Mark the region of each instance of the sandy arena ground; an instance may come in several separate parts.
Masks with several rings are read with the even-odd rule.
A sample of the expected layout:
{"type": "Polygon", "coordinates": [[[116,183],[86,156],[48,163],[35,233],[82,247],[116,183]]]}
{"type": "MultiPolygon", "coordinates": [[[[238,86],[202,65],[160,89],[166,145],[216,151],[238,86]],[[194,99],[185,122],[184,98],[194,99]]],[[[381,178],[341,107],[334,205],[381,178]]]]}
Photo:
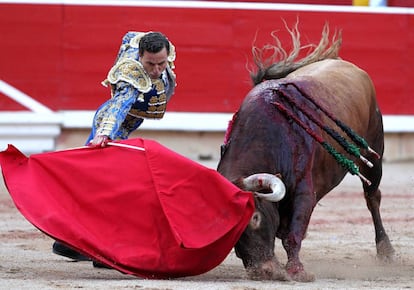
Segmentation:
{"type": "MultiPolygon", "coordinates": [[[[391,264],[384,265],[375,259],[374,228],[363,198],[359,180],[354,176],[347,176],[343,183],[318,204],[313,215],[306,239],[303,243],[301,257],[306,269],[316,274],[316,281],[311,283],[268,281],[252,281],[247,279],[241,262],[232,251],[221,265],[209,272],[199,276],[173,280],[147,280],[132,276],[125,275],[113,270],[93,268],[91,262],[74,262],[51,253],[51,247],[53,240],[41,233],[25,220],[15,207],[3,184],[0,185],[0,289],[157,289],[209,289],[253,290],[276,289],[414,289],[414,163],[410,162],[401,163],[384,163],[384,176],[381,188],[383,193],[382,208],[383,222],[396,252],[396,260],[391,264]]],[[[278,239],[276,243],[278,259],[284,262],[286,257],[278,239]]],[[[215,167],[216,162],[206,162],[206,166],[215,167]]]]}

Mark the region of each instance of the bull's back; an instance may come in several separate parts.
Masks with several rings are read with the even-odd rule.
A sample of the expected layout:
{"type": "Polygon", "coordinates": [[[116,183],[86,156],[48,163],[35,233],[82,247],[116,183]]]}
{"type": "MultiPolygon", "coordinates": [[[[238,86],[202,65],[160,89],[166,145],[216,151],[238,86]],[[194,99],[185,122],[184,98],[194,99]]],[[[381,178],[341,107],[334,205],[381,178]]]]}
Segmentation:
{"type": "MultiPolygon", "coordinates": [[[[286,77],[285,80],[293,82],[303,89],[305,93],[311,96],[324,108],[329,111],[332,115],[365,139],[378,153],[382,154],[383,150],[383,134],[382,117],[377,104],[374,86],[370,78],[367,73],[351,63],[345,61],[329,59],[314,63],[297,70],[286,77]]],[[[338,184],[343,178],[345,173],[344,169],[339,166],[334,159],[322,146],[318,146],[314,153],[315,155],[313,170],[313,180],[315,191],[322,196],[328,192],[338,184]]],[[[337,150],[350,158],[355,160],[353,157],[349,157],[341,147],[325,132],[320,132],[324,139],[337,148],[337,150]]],[[[339,128],[323,113],[319,112],[324,124],[326,124],[337,130],[341,135],[346,136],[346,134],[339,128]]],[[[360,161],[356,160],[358,166],[365,166],[360,161]]]]}
{"type": "Polygon", "coordinates": [[[308,65],[297,70],[287,76],[286,80],[297,82],[306,81],[310,81],[316,84],[312,87],[307,88],[307,93],[314,97],[323,106],[329,109],[337,118],[345,121],[359,119],[356,123],[365,124],[365,129],[368,124],[368,120],[373,109],[377,107],[375,96],[375,91],[371,80],[367,73],[351,63],[342,60],[332,59],[328,59],[308,65]]]}

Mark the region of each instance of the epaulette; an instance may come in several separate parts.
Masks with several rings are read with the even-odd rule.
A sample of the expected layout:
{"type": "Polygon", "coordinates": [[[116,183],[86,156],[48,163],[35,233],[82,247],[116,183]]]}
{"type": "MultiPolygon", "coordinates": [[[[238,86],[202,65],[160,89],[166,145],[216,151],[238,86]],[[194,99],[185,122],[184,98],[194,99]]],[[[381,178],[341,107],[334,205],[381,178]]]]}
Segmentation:
{"type": "Polygon", "coordinates": [[[102,82],[103,85],[106,86],[110,83],[111,84],[115,84],[119,81],[124,81],[130,84],[134,87],[139,91],[145,93],[150,91],[152,86],[152,82],[150,78],[143,68],[142,64],[138,61],[129,58],[125,58],[118,61],[110,70],[108,74],[107,79],[102,82]]]}

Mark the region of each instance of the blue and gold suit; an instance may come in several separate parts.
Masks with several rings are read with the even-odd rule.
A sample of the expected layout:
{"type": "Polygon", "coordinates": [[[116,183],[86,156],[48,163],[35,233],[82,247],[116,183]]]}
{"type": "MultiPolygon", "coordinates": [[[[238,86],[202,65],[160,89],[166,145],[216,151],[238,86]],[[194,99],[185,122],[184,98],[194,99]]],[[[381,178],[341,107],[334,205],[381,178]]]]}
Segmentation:
{"type": "Polygon", "coordinates": [[[86,143],[87,144],[93,139],[95,135],[107,135],[111,140],[120,139],[127,139],[130,134],[140,126],[145,118],[156,119],[161,119],[165,112],[167,103],[173,94],[176,86],[175,75],[173,71],[174,67],[175,53],[175,47],[170,43],[170,52],[168,56],[168,66],[159,79],[150,79],[139,60],[139,41],[145,33],[139,32],[129,32],[122,38],[122,43],[115,64],[108,73],[107,79],[103,81],[104,86],[111,85],[111,98],[100,106],[95,114],[91,133],[86,143]]]}

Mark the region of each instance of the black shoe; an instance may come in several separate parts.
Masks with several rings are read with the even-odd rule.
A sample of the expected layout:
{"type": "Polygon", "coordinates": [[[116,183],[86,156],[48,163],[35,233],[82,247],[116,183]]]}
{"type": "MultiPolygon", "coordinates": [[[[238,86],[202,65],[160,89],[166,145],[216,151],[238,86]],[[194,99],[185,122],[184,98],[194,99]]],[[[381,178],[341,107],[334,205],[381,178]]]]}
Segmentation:
{"type": "Polygon", "coordinates": [[[52,248],[53,253],[72,259],[76,261],[90,261],[91,259],[74,250],[67,246],[59,242],[55,241],[52,248]]]}
{"type": "Polygon", "coordinates": [[[96,261],[93,261],[93,267],[96,268],[112,269],[112,268],[106,265],[96,261]]]}

